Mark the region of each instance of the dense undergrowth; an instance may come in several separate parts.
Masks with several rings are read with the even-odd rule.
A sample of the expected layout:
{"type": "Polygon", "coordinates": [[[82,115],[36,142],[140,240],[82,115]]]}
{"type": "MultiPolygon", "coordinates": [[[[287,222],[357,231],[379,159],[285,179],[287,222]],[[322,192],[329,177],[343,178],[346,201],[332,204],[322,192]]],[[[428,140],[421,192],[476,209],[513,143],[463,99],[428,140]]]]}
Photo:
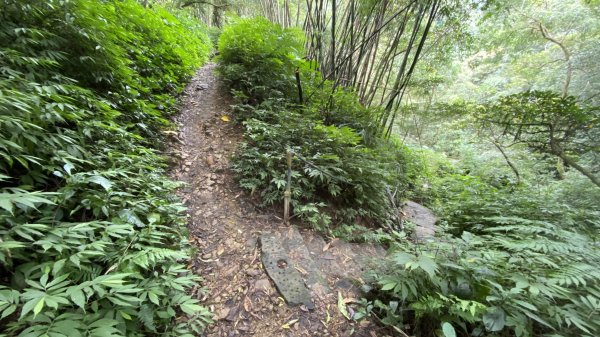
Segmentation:
{"type": "MultiPolygon", "coordinates": [[[[480,178],[459,175],[444,178],[437,187],[443,189],[442,223],[450,224],[449,234],[441,236],[438,240],[411,245],[394,243],[389,252],[389,257],[380,270],[372,272],[371,279],[378,290],[371,294],[376,299],[371,303],[387,325],[401,326],[407,322],[415,322],[410,331],[421,336],[433,335],[446,323],[452,324],[457,335],[544,336],[595,336],[599,330],[600,286],[599,281],[600,251],[596,236],[600,222],[596,205],[586,211],[564,201],[569,193],[556,186],[537,188],[533,186],[501,189],[487,185],[480,178]]],[[[592,194],[598,201],[597,192],[592,194]]]]}
{"type": "Polygon", "coordinates": [[[241,186],[252,192],[259,193],[265,205],[281,202],[286,183],[286,151],[291,150],[295,157],[292,170],[292,203],[296,213],[321,231],[350,235],[354,229],[375,224],[391,228],[397,225],[393,220],[386,188],[405,190],[410,170],[417,171],[417,166],[406,160],[408,150],[399,144],[378,138],[375,120],[379,110],[362,107],[354,93],[341,90],[334,91],[329,81],[321,82],[321,75],[311,69],[315,65],[303,59],[303,36],[298,30],[284,29],[264,19],[239,19],[224,29],[219,40],[219,70],[225,80],[231,87],[239,103],[236,107],[236,116],[245,126],[245,140],[234,159],[233,168],[238,174],[241,186]],[[295,75],[296,70],[300,75],[303,103],[299,104],[300,96],[295,75]]]}
{"type": "Polygon", "coordinates": [[[410,245],[399,243],[392,245],[388,261],[382,265],[382,269],[371,274],[376,291],[371,294],[376,299],[371,303],[386,323],[399,326],[404,322],[415,322],[411,329],[415,334],[424,336],[442,333],[443,323],[451,324],[457,335],[500,336],[596,336],[599,330],[600,288],[599,281],[600,251],[597,236],[600,225],[600,191],[577,171],[571,170],[561,179],[556,179],[556,160],[545,160],[515,148],[510,158],[521,168],[521,181],[516,180],[514,174],[492,144],[471,144],[474,132],[468,117],[462,116],[439,125],[447,132],[439,141],[438,153],[429,152],[430,171],[435,172],[430,178],[431,189],[427,197],[427,203],[436,209],[441,217],[438,225],[446,227],[446,234],[434,241],[410,245]],[[454,154],[452,162],[440,152],[454,154]]]}
{"type": "Polygon", "coordinates": [[[210,43],[198,24],[180,12],[176,17],[157,6],[146,8],[133,1],[103,1],[79,0],[23,1],[1,0],[0,8],[0,336],[189,336],[209,321],[209,313],[186,293],[199,280],[186,269],[185,262],[190,251],[185,234],[183,207],[172,194],[178,184],[166,178],[166,163],[155,144],[161,137],[161,129],[170,126],[167,118],[175,109],[175,96],[182,90],[185,80],[206,60],[210,43]]]}
{"type": "MultiPolygon", "coordinates": [[[[538,168],[532,180],[517,182],[510,179],[511,171],[501,169],[506,164],[477,159],[478,149],[472,149],[471,160],[459,164],[435,153],[414,153],[396,140],[387,141],[378,137],[377,117],[380,110],[361,106],[353,93],[341,89],[335,90],[314,71],[315,65],[303,59],[301,34],[293,30],[285,30],[263,19],[237,19],[223,31],[219,41],[219,70],[238,98],[237,117],[245,126],[245,141],[237,153],[233,165],[242,187],[259,194],[265,204],[279,203],[283,198],[286,171],[285,154],[289,148],[295,153],[292,175],[294,212],[323,232],[358,238],[376,238],[390,244],[389,254],[379,269],[370,272],[369,291],[362,310],[354,318],[374,314],[385,324],[418,336],[596,336],[600,330],[600,255],[597,232],[600,227],[599,192],[571,171],[569,179],[555,180],[547,168],[538,168]],[[437,209],[441,216],[439,237],[432,241],[410,243],[398,230],[387,192],[397,190],[396,198],[413,197],[437,209]],[[301,102],[295,77],[296,70],[300,75],[304,97],[301,102]]],[[[453,130],[474,133],[466,127],[460,126],[453,130]]],[[[448,147],[458,145],[449,141],[448,147]]]]}

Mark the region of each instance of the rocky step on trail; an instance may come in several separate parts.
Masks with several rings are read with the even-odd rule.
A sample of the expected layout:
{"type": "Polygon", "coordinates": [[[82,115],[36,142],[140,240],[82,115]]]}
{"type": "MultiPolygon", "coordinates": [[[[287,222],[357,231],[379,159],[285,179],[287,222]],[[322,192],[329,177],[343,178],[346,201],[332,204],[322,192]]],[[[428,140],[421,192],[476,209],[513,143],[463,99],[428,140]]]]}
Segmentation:
{"type": "Polygon", "coordinates": [[[327,242],[314,231],[283,225],[278,213],[256,209],[254,200],[239,188],[229,167],[229,159],[240,141],[243,131],[240,126],[232,123],[230,114],[232,101],[226,89],[215,75],[213,63],[200,69],[183,94],[181,114],[175,119],[180,129],[175,149],[182,164],[173,170],[173,177],[187,184],[179,193],[188,207],[190,240],[198,248],[199,254],[191,263],[191,268],[202,277],[205,288],[194,289],[194,294],[215,313],[215,323],[208,327],[207,336],[234,336],[241,335],[266,336],[383,336],[384,328],[367,320],[356,322],[349,319],[355,309],[362,275],[371,265],[385,254],[384,249],[370,244],[350,243],[335,239],[327,242]]]}

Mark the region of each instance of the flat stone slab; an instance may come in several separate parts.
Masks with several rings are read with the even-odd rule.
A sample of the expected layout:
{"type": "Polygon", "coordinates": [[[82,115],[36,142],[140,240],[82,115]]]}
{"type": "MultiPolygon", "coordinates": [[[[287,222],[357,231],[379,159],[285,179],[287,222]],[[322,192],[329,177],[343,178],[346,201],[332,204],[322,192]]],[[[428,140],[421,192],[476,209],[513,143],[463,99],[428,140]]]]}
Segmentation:
{"type": "Polygon", "coordinates": [[[405,215],[405,219],[409,220],[416,225],[415,231],[415,235],[417,239],[421,239],[435,236],[436,228],[435,223],[437,222],[437,218],[431,210],[415,202],[411,201],[406,201],[403,206],[402,210],[405,215]]]}
{"type": "Polygon", "coordinates": [[[297,270],[301,273],[307,287],[311,290],[318,289],[328,293],[332,291],[328,286],[326,278],[313,259],[305,243],[303,236],[295,226],[290,226],[286,231],[282,231],[280,239],[284,248],[287,252],[293,266],[297,270]]]}
{"type": "Polygon", "coordinates": [[[278,290],[289,305],[304,305],[309,309],[315,309],[309,292],[299,271],[295,269],[292,262],[289,258],[279,238],[272,234],[262,234],[260,238],[261,248],[261,259],[266,272],[275,284],[278,290]]]}

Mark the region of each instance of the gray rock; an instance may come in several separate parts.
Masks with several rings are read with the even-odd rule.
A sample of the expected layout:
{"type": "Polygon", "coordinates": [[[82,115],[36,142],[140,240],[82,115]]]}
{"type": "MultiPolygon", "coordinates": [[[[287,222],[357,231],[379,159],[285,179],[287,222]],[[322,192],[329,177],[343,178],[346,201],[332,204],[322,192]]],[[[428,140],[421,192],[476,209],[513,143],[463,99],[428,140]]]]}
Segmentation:
{"type": "Polygon", "coordinates": [[[309,292],[305,285],[302,277],[298,271],[294,268],[285,250],[281,245],[281,241],[271,234],[264,234],[260,236],[261,250],[261,259],[264,267],[268,275],[274,282],[278,290],[289,305],[303,305],[310,309],[315,309],[309,292]]]}
{"type": "Polygon", "coordinates": [[[415,232],[415,237],[418,239],[422,239],[434,236],[436,231],[436,226],[437,218],[431,210],[415,202],[411,201],[406,201],[403,206],[402,210],[404,215],[403,219],[410,221],[416,225],[415,232]]]}

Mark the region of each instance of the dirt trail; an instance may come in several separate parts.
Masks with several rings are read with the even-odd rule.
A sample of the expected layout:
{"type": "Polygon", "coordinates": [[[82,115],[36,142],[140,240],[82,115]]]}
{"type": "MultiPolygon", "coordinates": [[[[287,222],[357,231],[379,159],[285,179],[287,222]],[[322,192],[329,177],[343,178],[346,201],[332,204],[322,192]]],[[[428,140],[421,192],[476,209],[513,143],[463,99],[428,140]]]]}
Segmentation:
{"type": "Polygon", "coordinates": [[[189,209],[190,240],[198,247],[199,254],[192,263],[193,270],[204,279],[205,290],[199,289],[194,294],[215,312],[215,323],[208,328],[207,336],[384,336],[377,327],[366,321],[357,323],[344,317],[338,308],[338,295],[347,300],[347,310],[353,311],[352,298],[357,296],[357,290],[351,281],[360,278],[362,257],[382,253],[373,247],[360,247],[336,240],[327,242],[310,230],[297,230],[283,225],[277,213],[256,209],[254,201],[238,187],[229,168],[229,161],[242,137],[242,127],[234,123],[229,111],[232,101],[225,88],[214,73],[215,66],[209,63],[199,71],[184,93],[182,113],[177,117],[180,143],[177,148],[182,164],[172,172],[175,178],[188,184],[180,193],[189,209]],[[309,310],[304,306],[291,307],[286,304],[265,272],[261,262],[261,255],[258,239],[262,233],[271,233],[293,248],[289,253],[295,267],[307,279],[321,279],[310,284],[310,290],[315,306],[315,310],[309,310]]]}

